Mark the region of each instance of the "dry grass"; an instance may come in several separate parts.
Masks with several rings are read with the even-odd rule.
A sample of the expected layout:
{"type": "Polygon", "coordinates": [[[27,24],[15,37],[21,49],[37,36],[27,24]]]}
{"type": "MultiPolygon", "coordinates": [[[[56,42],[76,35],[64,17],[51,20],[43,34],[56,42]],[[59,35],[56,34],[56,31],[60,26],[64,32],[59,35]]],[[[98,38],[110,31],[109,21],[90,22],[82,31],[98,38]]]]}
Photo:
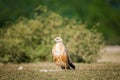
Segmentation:
{"type": "Polygon", "coordinates": [[[40,63],[36,63],[24,64],[0,64],[0,80],[119,80],[120,78],[120,64],[107,63],[91,64],[81,64],[77,63],[75,64],[76,66],[76,70],[56,70],[55,72],[55,65],[51,63],[46,62],[42,63],[44,62],[40,63]],[[18,69],[21,65],[23,68],[24,69],[18,70],[18,69]],[[40,71],[42,70],[49,70],[47,71],[40,71]],[[54,71],[49,71],[52,70],[54,71]]]}
{"type": "Polygon", "coordinates": [[[0,80],[120,80],[120,51],[120,47],[106,47],[105,49],[107,52],[103,54],[102,58],[99,61],[99,63],[89,64],[85,64],[75,63],[76,69],[77,70],[63,70],[57,69],[56,71],[56,67],[53,63],[47,62],[36,63],[18,64],[0,64],[0,80]],[[116,63],[111,63],[114,62],[116,63]],[[21,70],[18,70],[19,69],[21,70]]]}

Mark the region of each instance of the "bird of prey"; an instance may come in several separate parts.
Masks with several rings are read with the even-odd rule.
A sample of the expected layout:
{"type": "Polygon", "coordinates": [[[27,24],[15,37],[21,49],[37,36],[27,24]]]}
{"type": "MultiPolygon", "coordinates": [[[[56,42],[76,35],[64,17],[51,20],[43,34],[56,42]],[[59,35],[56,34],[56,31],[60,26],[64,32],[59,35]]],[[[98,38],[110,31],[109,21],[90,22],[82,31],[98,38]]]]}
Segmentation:
{"type": "Polygon", "coordinates": [[[73,65],[67,50],[63,43],[62,38],[61,37],[57,37],[54,39],[56,43],[53,48],[52,51],[53,60],[57,66],[59,66],[63,69],[75,69],[75,66],[73,65]]]}

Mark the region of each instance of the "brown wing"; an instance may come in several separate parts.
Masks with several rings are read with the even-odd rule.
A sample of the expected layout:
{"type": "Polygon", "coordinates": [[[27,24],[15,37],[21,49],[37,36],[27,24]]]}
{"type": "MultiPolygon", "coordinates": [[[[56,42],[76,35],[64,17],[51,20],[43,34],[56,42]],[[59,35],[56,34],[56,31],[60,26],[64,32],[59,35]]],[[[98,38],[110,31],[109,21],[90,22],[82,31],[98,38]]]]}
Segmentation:
{"type": "Polygon", "coordinates": [[[72,62],[70,57],[68,53],[69,53],[66,47],[65,50],[65,51],[67,55],[68,66],[67,66],[69,70],[71,66],[72,69],[75,69],[75,66],[72,62]]]}

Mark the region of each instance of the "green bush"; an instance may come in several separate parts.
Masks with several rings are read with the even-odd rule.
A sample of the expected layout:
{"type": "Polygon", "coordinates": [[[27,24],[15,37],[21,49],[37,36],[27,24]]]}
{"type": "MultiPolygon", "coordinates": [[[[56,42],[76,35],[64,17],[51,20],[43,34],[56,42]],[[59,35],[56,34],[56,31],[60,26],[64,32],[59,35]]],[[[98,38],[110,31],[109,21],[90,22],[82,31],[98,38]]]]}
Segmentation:
{"type": "Polygon", "coordinates": [[[85,28],[85,24],[79,24],[81,23],[74,19],[69,19],[61,17],[60,15],[51,11],[47,10],[47,8],[43,6],[43,7],[40,6],[34,10],[36,10],[36,12],[33,19],[19,18],[15,25],[14,24],[8,25],[8,28],[6,29],[1,29],[0,32],[0,62],[13,62],[17,63],[22,62],[29,62],[46,61],[50,61],[52,58],[51,50],[54,44],[55,44],[53,40],[56,36],[61,36],[63,39],[65,44],[68,49],[73,61],[80,62],[95,62],[99,54],[100,49],[103,47],[103,39],[101,34],[96,32],[93,28],[93,30],[89,30],[85,28]]]}

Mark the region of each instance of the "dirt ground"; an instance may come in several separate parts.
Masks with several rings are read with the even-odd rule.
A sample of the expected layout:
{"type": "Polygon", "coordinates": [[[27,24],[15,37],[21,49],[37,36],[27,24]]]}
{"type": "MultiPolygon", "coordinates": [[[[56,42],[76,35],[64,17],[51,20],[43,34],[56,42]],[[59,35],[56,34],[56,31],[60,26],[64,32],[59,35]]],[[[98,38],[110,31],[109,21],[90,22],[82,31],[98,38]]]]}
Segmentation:
{"type": "Polygon", "coordinates": [[[120,64],[116,63],[98,63],[88,64],[74,63],[76,67],[76,69],[74,70],[66,70],[56,69],[54,64],[50,62],[42,62],[38,63],[18,64],[1,64],[0,67],[0,80],[120,80],[120,64]]]}

